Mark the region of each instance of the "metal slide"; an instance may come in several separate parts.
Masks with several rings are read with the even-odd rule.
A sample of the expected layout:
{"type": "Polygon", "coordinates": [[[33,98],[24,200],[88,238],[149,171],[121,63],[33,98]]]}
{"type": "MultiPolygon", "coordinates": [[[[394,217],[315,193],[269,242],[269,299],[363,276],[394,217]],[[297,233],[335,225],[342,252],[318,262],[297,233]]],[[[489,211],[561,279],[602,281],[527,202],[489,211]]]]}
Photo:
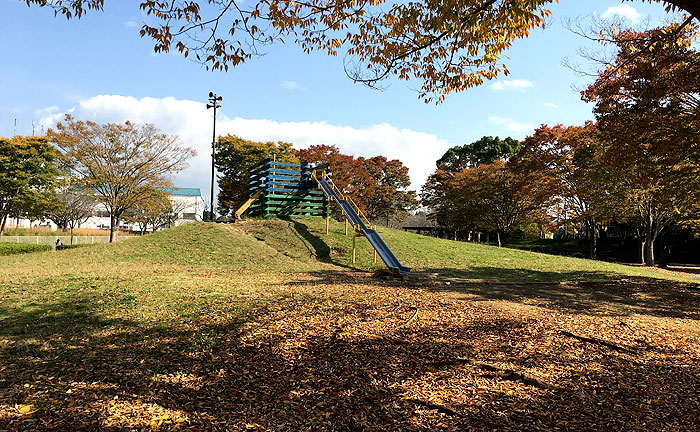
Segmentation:
{"type": "Polygon", "coordinates": [[[331,202],[335,202],[341,209],[348,220],[355,230],[365,236],[381,258],[388,268],[400,274],[410,273],[410,267],[403,266],[388,246],[375,229],[371,228],[360,215],[351,201],[342,196],[324,171],[318,175],[314,170],[312,176],[316,180],[322,191],[331,202]]]}

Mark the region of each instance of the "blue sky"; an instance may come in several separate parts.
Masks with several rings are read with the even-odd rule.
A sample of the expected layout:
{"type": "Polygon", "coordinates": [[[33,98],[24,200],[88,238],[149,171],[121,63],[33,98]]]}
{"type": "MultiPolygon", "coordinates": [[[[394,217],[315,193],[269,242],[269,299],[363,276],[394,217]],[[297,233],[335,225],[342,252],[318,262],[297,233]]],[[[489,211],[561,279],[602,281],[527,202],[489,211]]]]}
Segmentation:
{"type": "Polygon", "coordinates": [[[180,135],[182,141],[199,151],[189,168],[174,179],[177,186],[208,188],[207,174],[211,131],[211,111],[203,107],[209,90],[224,96],[218,131],[257,140],[287,140],[302,148],[312,144],[336,144],[346,153],[365,156],[383,155],[401,160],[409,167],[414,187],[419,188],[446,148],[474,141],[484,135],[524,137],[541,124],[580,124],[592,117],[590,105],[581,101],[577,90],[591,79],[578,77],[560,63],[564,57],[576,58],[578,49],[588,43],[564,28],[561,19],[618,13],[631,17],[630,23],[649,21],[654,25],[670,19],[659,3],[564,0],[550,8],[554,14],[546,30],[536,30],[530,38],[517,42],[505,59],[512,75],[450,97],[441,105],[421,103],[409,82],[389,81],[386,91],[376,91],[351,82],[343,71],[343,57],[329,57],[321,53],[306,55],[295,45],[268,46],[263,57],[255,58],[227,73],[206,71],[202,66],[175,54],[153,54],[151,40],[139,38],[138,31],[143,21],[136,2],[107,0],[105,10],[70,22],[53,16],[52,10],[32,7],[19,0],[0,0],[5,22],[0,31],[2,62],[0,69],[0,136],[13,136],[15,118],[17,135],[31,134],[33,120],[37,135],[67,112],[81,118],[104,122],[152,122],[164,131],[180,135]]]}

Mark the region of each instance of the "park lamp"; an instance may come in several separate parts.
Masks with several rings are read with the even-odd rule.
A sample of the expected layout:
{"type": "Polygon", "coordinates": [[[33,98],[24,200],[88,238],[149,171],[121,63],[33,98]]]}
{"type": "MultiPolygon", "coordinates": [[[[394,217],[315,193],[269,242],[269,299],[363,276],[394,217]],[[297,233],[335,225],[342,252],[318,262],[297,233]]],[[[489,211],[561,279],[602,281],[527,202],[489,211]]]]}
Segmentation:
{"type": "Polygon", "coordinates": [[[214,221],[214,192],[215,170],[215,153],[216,131],[216,110],[221,107],[220,103],[223,98],[213,92],[209,92],[209,103],[206,105],[207,109],[213,108],[214,112],[213,121],[212,152],[212,164],[211,179],[210,202],[210,221],[214,221]]]}

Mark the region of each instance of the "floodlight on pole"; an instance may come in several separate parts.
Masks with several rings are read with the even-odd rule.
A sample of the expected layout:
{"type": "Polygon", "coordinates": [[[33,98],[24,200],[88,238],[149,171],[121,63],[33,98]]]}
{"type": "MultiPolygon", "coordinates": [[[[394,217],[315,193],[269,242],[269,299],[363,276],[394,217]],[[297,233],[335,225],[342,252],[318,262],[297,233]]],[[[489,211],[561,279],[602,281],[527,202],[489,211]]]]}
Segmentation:
{"type": "Polygon", "coordinates": [[[213,92],[209,92],[209,103],[206,105],[208,109],[213,108],[214,112],[213,121],[212,150],[212,162],[211,179],[210,202],[210,221],[214,221],[214,192],[215,170],[215,154],[216,132],[216,110],[221,107],[220,103],[223,98],[217,95],[213,92]]]}

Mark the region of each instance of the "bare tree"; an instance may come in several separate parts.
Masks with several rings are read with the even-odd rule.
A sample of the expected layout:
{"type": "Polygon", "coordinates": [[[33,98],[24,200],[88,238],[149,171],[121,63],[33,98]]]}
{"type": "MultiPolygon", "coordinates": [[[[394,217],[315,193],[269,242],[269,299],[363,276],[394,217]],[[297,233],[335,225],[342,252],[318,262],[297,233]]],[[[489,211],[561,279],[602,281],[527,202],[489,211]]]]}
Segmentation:
{"type": "Polygon", "coordinates": [[[94,210],[95,201],[87,195],[84,189],[78,186],[79,182],[77,178],[68,178],[58,190],[55,197],[60,201],[60,205],[53,208],[48,214],[49,218],[63,230],[70,229],[70,234],[71,238],[70,243],[73,244],[74,233],[74,229],[87,220],[92,214],[94,210]]]}

